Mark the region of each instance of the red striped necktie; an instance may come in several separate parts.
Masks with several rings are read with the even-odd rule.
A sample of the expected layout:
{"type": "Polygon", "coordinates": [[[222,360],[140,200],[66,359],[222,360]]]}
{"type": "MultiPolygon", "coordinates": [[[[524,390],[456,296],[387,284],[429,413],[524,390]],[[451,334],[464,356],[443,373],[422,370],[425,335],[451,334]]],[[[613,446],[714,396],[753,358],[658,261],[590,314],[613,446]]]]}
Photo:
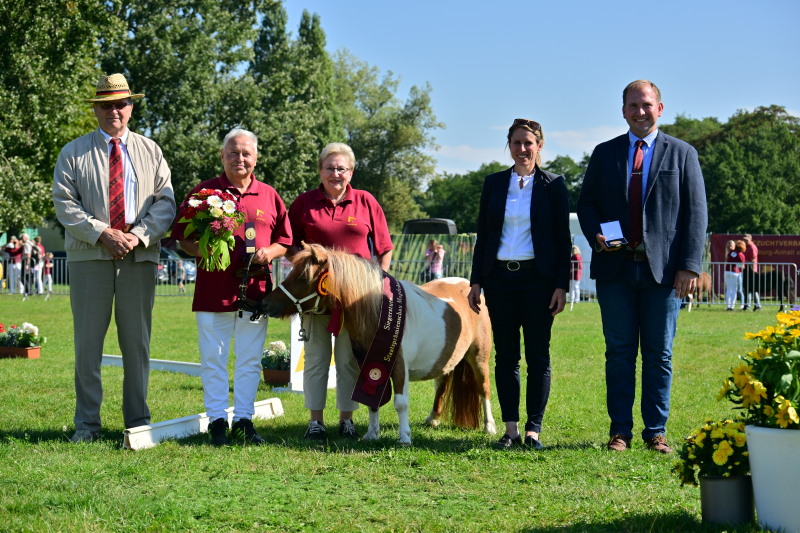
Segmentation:
{"type": "Polygon", "coordinates": [[[109,186],[109,215],[110,225],[113,229],[124,230],[125,224],[124,178],[122,152],[120,145],[120,139],[112,138],[111,141],[112,146],[109,165],[110,169],[109,186]]]}
{"type": "Polygon", "coordinates": [[[637,248],[643,239],[643,213],[642,190],[643,164],[643,152],[642,148],[644,141],[639,139],[635,144],[634,158],[629,185],[629,246],[633,249],[637,248]]]}

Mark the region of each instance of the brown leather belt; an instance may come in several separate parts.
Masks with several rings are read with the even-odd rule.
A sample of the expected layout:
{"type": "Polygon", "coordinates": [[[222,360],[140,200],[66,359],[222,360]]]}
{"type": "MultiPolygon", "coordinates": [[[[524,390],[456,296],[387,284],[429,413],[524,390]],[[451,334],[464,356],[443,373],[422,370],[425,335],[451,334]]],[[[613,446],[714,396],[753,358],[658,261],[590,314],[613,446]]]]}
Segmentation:
{"type": "Polygon", "coordinates": [[[521,261],[511,260],[507,261],[503,260],[496,260],[496,265],[500,267],[509,271],[514,271],[535,268],[535,259],[530,259],[521,261]]]}
{"type": "Polygon", "coordinates": [[[626,250],[624,252],[625,258],[630,260],[637,261],[648,261],[647,257],[646,252],[642,251],[626,250]]]}

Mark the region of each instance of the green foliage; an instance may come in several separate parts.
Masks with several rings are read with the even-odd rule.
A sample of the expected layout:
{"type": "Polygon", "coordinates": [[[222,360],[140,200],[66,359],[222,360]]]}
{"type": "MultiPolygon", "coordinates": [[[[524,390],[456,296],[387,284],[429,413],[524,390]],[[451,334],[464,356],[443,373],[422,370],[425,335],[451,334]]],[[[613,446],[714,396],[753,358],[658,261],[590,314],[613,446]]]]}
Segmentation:
{"type": "Polygon", "coordinates": [[[353,148],[358,164],[353,179],[353,186],[371,191],[382,205],[390,227],[397,230],[406,219],[419,218],[422,212],[414,202],[414,194],[433,176],[435,167],[434,160],[425,150],[435,148],[431,130],[445,127],[436,118],[431,107],[429,84],[422,88],[414,86],[410,89],[408,98],[404,103],[395,96],[400,82],[390,70],[381,79],[377,68],[359,60],[342,49],[334,57],[334,82],[337,102],[341,110],[347,143],[353,148]]]}
{"type": "Polygon", "coordinates": [[[590,158],[590,154],[585,154],[580,163],[575,162],[570,156],[558,156],[542,165],[545,170],[564,176],[566,185],[569,195],[571,212],[575,212],[577,208],[577,202],[585,173],[590,158]]]}
{"type": "MultiPolygon", "coordinates": [[[[547,448],[539,453],[517,450],[501,454],[490,446],[497,437],[455,428],[446,422],[436,429],[423,424],[435,396],[431,381],[411,383],[410,414],[414,445],[397,447],[397,418],[390,404],[380,410],[384,435],[378,442],[346,442],[336,436],[335,390],[329,391],[326,416],[331,438],[326,446],[302,439],[308,416],[301,394],[277,393],[262,382],[256,399],[279,397],[285,414],[270,421],[255,420],[256,429],[267,441],[266,446],[211,447],[203,434],[137,452],[122,450],[122,368],[102,367],[104,394],[101,441],[86,446],[68,443],[73,427],[74,377],[72,323],[68,296],[26,300],[22,316],[18,298],[1,295],[0,316],[18,316],[47,329],[48,341],[39,360],[2,360],[0,379],[0,508],[4,531],[234,531],[577,531],[597,533],[611,531],[719,531],[720,527],[701,524],[699,489],[679,486],[670,473],[673,459],[647,451],[637,438],[630,453],[610,454],[603,449],[608,426],[605,404],[603,343],[597,304],[582,304],[556,317],[552,339],[553,385],[541,439],[547,448]]],[[[718,382],[748,342],[729,332],[758,329],[760,314],[727,313],[721,308],[681,314],[675,345],[672,409],[667,430],[674,447],[706,417],[716,419],[731,416],[730,404],[714,399],[718,382]]],[[[190,298],[158,297],[154,307],[152,357],[197,362],[197,334],[190,298]]],[[[149,398],[154,423],[205,411],[200,377],[152,371],[149,398]]],[[[287,321],[270,320],[268,340],[289,339],[287,321]]],[[[112,320],[104,352],[118,354],[115,325],[112,320]]],[[[362,434],[367,424],[368,409],[357,409],[353,418],[362,434]]],[[[495,418],[502,425],[492,379],[492,405],[495,418]]],[[[755,524],[736,531],[758,532],[755,524]]],[[[637,413],[635,433],[641,427],[637,413]]]]}
{"type": "Polygon", "coordinates": [[[0,231],[38,225],[53,212],[50,190],[53,170],[60,149],[67,141],[96,127],[93,114],[82,99],[92,95],[97,75],[95,60],[99,50],[99,41],[102,35],[118,31],[119,25],[109,16],[103,3],[81,0],[66,2],[59,0],[43,0],[33,5],[23,2],[4,2],[0,8],[0,101],[0,231]]]}
{"type": "Polygon", "coordinates": [[[445,173],[431,181],[422,199],[423,209],[432,217],[453,219],[460,233],[474,233],[477,229],[477,220],[481,193],[485,177],[491,174],[508,168],[508,166],[497,162],[483,164],[479,169],[463,174],[451,174],[445,173]]]}
{"type": "Polygon", "coordinates": [[[706,186],[709,215],[708,231],[718,233],[736,233],[795,234],[800,232],[800,119],[790,115],[780,106],[758,107],[753,111],[739,111],[723,124],[712,118],[693,120],[679,115],[674,124],[661,127],[665,132],[687,141],[697,148],[706,186]]]}

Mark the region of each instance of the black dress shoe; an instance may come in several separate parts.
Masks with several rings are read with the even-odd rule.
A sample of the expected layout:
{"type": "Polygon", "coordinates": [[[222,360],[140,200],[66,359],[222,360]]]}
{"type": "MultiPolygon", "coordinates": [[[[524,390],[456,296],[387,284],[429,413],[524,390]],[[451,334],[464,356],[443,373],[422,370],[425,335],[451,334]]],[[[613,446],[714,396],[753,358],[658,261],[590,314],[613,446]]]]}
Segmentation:
{"type": "Polygon", "coordinates": [[[535,450],[539,450],[543,449],[543,445],[539,440],[532,437],[533,436],[526,435],[524,438],[524,446],[535,450]]]}
{"type": "Polygon", "coordinates": [[[513,438],[508,435],[509,434],[504,434],[495,445],[496,448],[501,449],[509,449],[516,445],[522,445],[522,437],[518,435],[517,437],[513,438]]]}

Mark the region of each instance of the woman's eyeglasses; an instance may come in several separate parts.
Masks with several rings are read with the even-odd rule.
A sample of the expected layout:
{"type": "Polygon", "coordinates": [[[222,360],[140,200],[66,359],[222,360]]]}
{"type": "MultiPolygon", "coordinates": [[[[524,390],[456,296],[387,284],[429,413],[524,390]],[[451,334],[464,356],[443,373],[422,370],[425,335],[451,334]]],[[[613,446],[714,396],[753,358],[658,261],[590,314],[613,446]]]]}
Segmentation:
{"type": "Polygon", "coordinates": [[[518,118],[514,120],[512,127],[517,126],[527,126],[535,131],[541,131],[541,125],[537,122],[532,120],[526,119],[518,118]]]}
{"type": "Polygon", "coordinates": [[[349,168],[341,167],[325,167],[324,170],[330,174],[343,174],[349,171],[350,170],[349,168]]]}

